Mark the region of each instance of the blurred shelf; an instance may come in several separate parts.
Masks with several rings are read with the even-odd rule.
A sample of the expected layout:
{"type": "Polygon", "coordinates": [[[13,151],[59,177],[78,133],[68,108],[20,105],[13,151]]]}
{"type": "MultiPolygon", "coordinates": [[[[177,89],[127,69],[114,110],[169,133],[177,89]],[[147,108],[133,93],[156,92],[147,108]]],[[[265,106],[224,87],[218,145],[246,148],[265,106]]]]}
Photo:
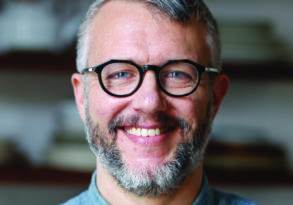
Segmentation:
{"type": "Polygon", "coordinates": [[[17,51],[5,54],[0,55],[0,70],[4,71],[17,72],[22,71],[39,72],[37,73],[44,72],[52,72],[67,73],[71,73],[75,71],[75,53],[74,49],[70,49],[60,53],[55,53],[47,51],[41,51],[39,52],[35,51],[27,52],[23,52],[17,51]]]}
{"type": "MultiPolygon", "coordinates": [[[[71,171],[59,170],[47,167],[32,168],[30,167],[0,167],[0,184],[26,184],[49,185],[55,185],[66,186],[70,185],[77,186],[85,186],[89,184],[92,172],[85,172],[71,171]]],[[[288,186],[293,187],[293,173],[291,172],[286,173],[284,172],[276,173],[278,172],[270,172],[268,169],[267,172],[262,172],[250,171],[248,172],[244,171],[238,172],[240,171],[235,172],[227,170],[211,170],[207,169],[206,172],[208,177],[211,184],[216,185],[226,185],[249,186],[288,186]]]]}
{"type": "MultiPolygon", "coordinates": [[[[21,71],[25,69],[26,71],[39,72],[51,72],[70,73],[75,72],[75,50],[73,45],[71,47],[62,52],[58,53],[53,53],[48,51],[32,52],[17,51],[5,54],[0,55],[0,71],[3,70],[15,72],[21,71]]],[[[283,62],[253,62],[229,61],[225,62],[223,66],[225,74],[226,73],[233,78],[244,78],[263,79],[267,79],[271,80],[274,79],[293,78],[293,65],[289,63],[283,62]]]]}
{"type": "Polygon", "coordinates": [[[47,167],[25,167],[9,166],[5,167],[6,166],[0,168],[0,184],[29,184],[52,185],[85,185],[89,183],[91,176],[90,172],[58,170],[53,168],[47,167]]]}
{"type": "Polygon", "coordinates": [[[252,186],[256,187],[257,186],[274,186],[293,187],[293,172],[280,172],[265,170],[267,171],[250,171],[252,170],[247,171],[245,170],[241,171],[237,171],[221,169],[216,169],[208,170],[207,168],[206,172],[209,180],[212,185],[218,185],[241,186],[245,187],[252,186]]]}
{"type": "Polygon", "coordinates": [[[271,80],[276,79],[293,79],[293,65],[287,62],[274,62],[276,61],[270,62],[246,62],[236,61],[234,62],[230,61],[228,62],[224,62],[223,69],[223,71],[233,78],[250,79],[260,79],[267,80],[265,79],[271,80]]]}

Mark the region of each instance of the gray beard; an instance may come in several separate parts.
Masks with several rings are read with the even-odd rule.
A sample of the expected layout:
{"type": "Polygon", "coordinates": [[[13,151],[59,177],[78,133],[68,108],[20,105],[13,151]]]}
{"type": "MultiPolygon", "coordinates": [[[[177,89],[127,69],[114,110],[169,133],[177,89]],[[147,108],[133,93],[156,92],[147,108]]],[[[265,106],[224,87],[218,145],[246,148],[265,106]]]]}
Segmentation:
{"type": "Polygon", "coordinates": [[[117,136],[116,129],[118,126],[127,120],[135,124],[138,120],[138,116],[126,119],[122,118],[117,119],[110,122],[107,129],[101,129],[99,125],[94,126],[91,119],[88,106],[86,106],[85,114],[86,118],[85,123],[86,136],[91,149],[100,162],[117,182],[120,187],[136,195],[141,196],[153,197],[172,194],[183,182],[190,173],[195,170],[202,161],[204,157],[205,150],[209,140],[209,134],[212,122],[211,115],[211,106],[208,106],[205,122],[202,122],[197,130],[192,130],[190,125],[184,119],[176,119],[177,122],[185,139],[190,139],[185,142],[178,144],[173,158],[162,165],[158,166],[153,170],[142,170],[138,172],[128,169],[126,163],[122,161],[121,153],[116,143],[117,136]]]}

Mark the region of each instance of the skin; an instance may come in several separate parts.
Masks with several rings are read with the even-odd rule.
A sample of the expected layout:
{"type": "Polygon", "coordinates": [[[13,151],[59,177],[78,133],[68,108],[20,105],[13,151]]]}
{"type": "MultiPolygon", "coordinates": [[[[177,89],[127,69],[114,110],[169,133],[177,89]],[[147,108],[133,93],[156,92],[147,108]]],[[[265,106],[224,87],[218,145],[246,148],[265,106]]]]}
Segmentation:
{"type": "MultiPolygon", "coordinates": [[[[183,25],[170,20],[161,14],[155,13],[148,9],[141,3],[126,1],[110,1],[102,7],[92,23],[89,35],[90,48],[88,59],[89,66],[94,66],[112,59],[130,59],[140,64],[147,64],[160,65],[171,59],[190,59],[204,65],[210,65],[210,51],[206,43],[206,30],[204,25],[194,21],[183,25]]],[[[154,128],[163,126],[154,119],[155,114],[161,112],[173,116],[178,116],[188,121],[194,130],[206,115],[206,107],[210,99],[209,90],[213,94],[213,117],[217,112],[228,87],[228,78],[222,74],[215,79],[213,85],[210,89],[206,75],[197,90],[189,96],[178,98],[168,96],[162,92],[156,83],[154,72],[147,72],[139,90],[131,96],[124,98],[115,98],[105,93],[100,86],[95,73],[89,74],[88,82],[89,90],[89,109],[94,125],[98,124],[105,130],[110,120],[122,115],[126,116],[139,114],[142,118],[138,126],[142,128],[154,128]]],[[[124,191],[97,160],[97,186],[104,199],[112,204],[191,204],[200,189],[203,175],[202,165],[195,169],[175,193],[167,196],[163,195],[155,198],[140,197],[124,191]]],[[[159,166],[173,157],[177,144],[189,140],[180,134],[179,128],[165,134],[168,139],[155,145],[145,143],[141,144],[135,143],[128,138],[124,129],[118,129],[117,144],[122,155],[122,159],[130,170],[153,170],[154,167],[159,166]]],[[[73,74],[72,81],[77,105],[81,118],[85,120],[84,107],[84,82],[81,74],[73,74]]]]}

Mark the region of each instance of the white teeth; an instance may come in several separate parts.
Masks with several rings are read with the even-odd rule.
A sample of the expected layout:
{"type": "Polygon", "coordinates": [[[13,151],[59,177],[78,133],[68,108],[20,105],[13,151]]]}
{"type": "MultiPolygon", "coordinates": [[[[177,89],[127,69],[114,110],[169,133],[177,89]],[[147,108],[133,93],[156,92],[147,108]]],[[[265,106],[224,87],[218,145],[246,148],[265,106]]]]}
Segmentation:
{"type": "Polygon", "coordinates": [[[141,135],[144,137],[148,136],[148,130],[146,129],[141,129],[141,135]]]}
{"type": "Polygon", "coordinates": [[[125,130],[128,131],[126,132],[132,135],[147,137],[156,136],[156,135],[160,135],[161,132],[159,128],[153,129],[137,128],[133,128],[125,130]]]}
{"type": "Polygon", "coordinates": [[[154,129],[150,129],[149,131],[148,129],[148,135],[151,136],[155,136],[156,135],[156,131],[154,129]]]}
{"type": "Polygon", "coordinates": [[[161,133],[159,128],[158,127],[155,131],[155,134],[158,135],[161,133]]]}

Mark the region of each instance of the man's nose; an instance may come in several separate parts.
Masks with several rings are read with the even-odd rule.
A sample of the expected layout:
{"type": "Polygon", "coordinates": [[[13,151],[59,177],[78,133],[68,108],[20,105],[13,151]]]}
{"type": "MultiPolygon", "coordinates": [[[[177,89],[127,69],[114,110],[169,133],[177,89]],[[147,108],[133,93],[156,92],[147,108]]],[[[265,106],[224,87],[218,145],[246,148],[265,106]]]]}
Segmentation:
{"type": "Polygon", "coordinates": [[[134,95],[132,101],[133,109],[138,112],[141,112],[147,114],[153,114],[160,111],[165,111],[167,107],[166,95],[164,94],[163,93],[158,84],[154,71],[147,71],[145,74],[143,81],[140,87],[134,95]]]}

